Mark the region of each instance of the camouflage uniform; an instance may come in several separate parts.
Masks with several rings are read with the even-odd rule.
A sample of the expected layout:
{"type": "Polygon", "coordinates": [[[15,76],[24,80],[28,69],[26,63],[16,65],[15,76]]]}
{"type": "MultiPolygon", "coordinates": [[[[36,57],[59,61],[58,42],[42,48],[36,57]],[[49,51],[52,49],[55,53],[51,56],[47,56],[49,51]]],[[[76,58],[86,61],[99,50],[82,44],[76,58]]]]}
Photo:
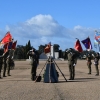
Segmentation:
{"type": "Polygon", "coordinates": [[[76,59],[75,53],[70,52],[69,54],[68,52],[68,64],[70,76],[69,80],[74,80],[75,76],[75,66],[77,62],[77,57],[76,59]]]}
{"type": "Polygon", "coordinates": [[[3,54],[3,77],[6,77],[5,73],[6,74],[7,63],[6,63],[8,55],[9,55],[9,52],[5,52],[7,53],[3,54]]]}
{"type": "Polygon", "coordinates": [[[92,65],[91,59],[92,59],[90,55],[91,54],[88,54],[87,59],[87,64],[89,71],[88,75],[89,74],[91,74],[91,63],[92,65]]]}
{"type": "Polygon", "coordinates": [[[3,57],[1,55],[0,60],[0,79],[1,77],[1,73],[3,62],[3,57]]]}
{"type": "Polygon", "coordinates": [[[35,51],[31,51],[30,53],[30,50],[27,54],[31,57],[31,67],[32,65],[31,70],[31,79],[34,80],[35,80],[37,67],[39,63],[39,60],[38,55],[35,51]]]}
{"type": "Polygon", "coordinates": [[[96,76],[100,75],[99,74],[99,68],[98,70],[99,61],[99,54],[95,54],[97,55],[94,57],[94,63],[96,70],[96,74],[97,72],[96,76]]]}
{"type": "Polygon", "coordinates": [[[7,67],[7,75],[10,76],[11,76],[10,73],[10,71],[12,60],[10,56],[8,56],[6,61],[7,67]]]}

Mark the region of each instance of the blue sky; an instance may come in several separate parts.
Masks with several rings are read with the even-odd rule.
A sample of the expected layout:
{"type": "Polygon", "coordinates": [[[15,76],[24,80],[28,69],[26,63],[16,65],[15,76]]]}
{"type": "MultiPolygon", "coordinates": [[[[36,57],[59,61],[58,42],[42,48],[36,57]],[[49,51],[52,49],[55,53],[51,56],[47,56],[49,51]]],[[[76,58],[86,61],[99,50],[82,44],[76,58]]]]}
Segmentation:
{"type": "MultiPolygon", "coordinates": [[[[31,41],[31,45],[37,49],[39,45],[44,45],[50,42],[53,44],[58,44],[60,45],[60,49],[64,50],[67,48],[73,48],[75,44],[76,40],[75,38],[78,38],[80,41],[88,37],[89,36],[93,46],[94,44],[94,38],[95,30],[100,31],[100,0],[0,0],[0,39],[2,39],[4,35],[5,35],[7,31],[10,31],[14,39],[18,41],[17,45],[26,45],[26,44],[29,40],[31,41]]],[[[85,49],[82,43],[81,44],[82,46],[84,50],[86,50],[85,49]]],[[[95,48],[92,49],[95,50],[95,48]]]]}

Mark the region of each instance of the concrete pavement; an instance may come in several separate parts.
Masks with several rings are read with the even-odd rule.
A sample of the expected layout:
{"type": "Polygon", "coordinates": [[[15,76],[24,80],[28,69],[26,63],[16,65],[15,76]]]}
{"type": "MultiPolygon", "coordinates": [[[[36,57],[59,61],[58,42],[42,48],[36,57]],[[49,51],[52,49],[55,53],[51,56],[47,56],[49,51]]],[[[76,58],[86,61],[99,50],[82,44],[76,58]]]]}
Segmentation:
{"type": "MultiPolygon", "coordinates": [[[[4,77],[1,79],[0,80],[0,100],[100,100],[100,76],[95,76],[96,72],[94,65],[92,65],[92,74],[90,75],[86,74],[88,73],[88,68],[86,65],[86,61],[84,60],[78,60],[77,63],[76,67],[76,71],[75,80],[68,80],[67,83],[65,80],[61,73],[60,73],[58,69],[57,69],[59,73],[59,83],[44,83],[43,80],[43,78],[41,82],[36,82],[35,84],[32,80],[31,82],[30,74],[30,70],[31,66],[30,67],[29,61],[15,61],[15,69],[13,70],[11,70],[11,76],[4,77]]],[[[57,64],[65,76],[67,80],[68,79],[69,79],[69,72],[67,64],[67,61],[56,61],[57,64]]],[[[46,61],[40,61],[40,63],[37,70],[37,75],[39,74],[41,70],[44,66],[46,61]]],[[[43,70],[41,74],[41,76],[43,76],[44,70],[43,70]]],[[[100,65],[99,68],[100,70],[100,65]]]]}

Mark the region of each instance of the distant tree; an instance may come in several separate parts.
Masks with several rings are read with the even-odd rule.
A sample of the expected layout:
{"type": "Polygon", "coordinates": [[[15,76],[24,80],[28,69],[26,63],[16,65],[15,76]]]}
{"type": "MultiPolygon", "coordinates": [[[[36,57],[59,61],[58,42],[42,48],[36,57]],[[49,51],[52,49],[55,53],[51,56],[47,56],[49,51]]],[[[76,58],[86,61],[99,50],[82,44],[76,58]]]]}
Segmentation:
{"type": "Polygon", "coordinates": [[[29,39],[27,46],[28,52],[31,48],[32,50],[32,47],[29,39]]]}
{"type": "Polygon", "coordinates": [[[32,47],[30,41],[30,39],[27,44],[26,42],[26,46],[21,45],[17,45],[17,47],[15,51],[15,57],[13,58],[18,59],[27,59],[28,57],[27,53],[31,48],[32,50],[32,47]]]}
{"type": "Polygon", "coordinates": [[[45,46],[44,45],[40,45],[39,48],[38,53],[39,51],[39,54],[43,53],[44,51],[45,46]]]}
{"type": "Polygon", "coordinates": [[[16,49],[18,50],[14,53],[18,56],[15,58],[20,59],[24,59],[23,47],[21,47],[16,49]]]}
{"type": "Polygon", "coordinates": [[[54,46],[54,52],[58,52],[59,51],[59,47],[61,47],[57,44],[52,45],[54,46]]]}
{"type": "Polygon", "coordinates": [[[26,42],[25,50],[24,54],[26,59],[28,59],[28,57],[27,52],[32,49],[32,47],[30,41],[30,39],[27,44],[26,42]]]}

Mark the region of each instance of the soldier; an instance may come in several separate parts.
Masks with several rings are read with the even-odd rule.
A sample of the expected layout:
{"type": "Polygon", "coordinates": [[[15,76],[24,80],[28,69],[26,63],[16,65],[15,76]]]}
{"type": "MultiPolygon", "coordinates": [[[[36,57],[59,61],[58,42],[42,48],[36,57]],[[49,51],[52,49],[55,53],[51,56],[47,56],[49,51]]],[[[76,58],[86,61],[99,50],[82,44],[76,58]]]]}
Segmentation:
{"type": "Polygon", "coordinates": [[[99,74],[99,68],[98,70],[99,61],[99,53],[96,53],[96,56],[94,56],[94,63],[96,70],[96,74],[97,72],[96,76],[100,75],[99,74]]]}
{"type": "Polygon", "coordinates": [[[3,62],[3,58],[4,57],[0,56],[0,80],[1,78],[1,73],[3,62]]]}
{"type": "Polygon", "coordinates": [[[36,73],[37,67],[39,63],[39,56],[35,49],[33,47],[32,50],[28,51],[28,53],[27,53],[31,58],[31,67],[32,65],[31,70],[31,79],[34,80],[35,80],[36,76],[36,73]]]}
{"type": "Polygon", "coordinates": [[[12,59],[10,55],[9,54],[6,61],[7,67],[7,75],[10,76],[12,75],[10,75],[10,71],[12,60],[12,59]]]}
{"type": "Polygon", "coordinates": [[[75,66],[77,62],[77,58],[75,53],[73,52],[71,48],[69,49],[71,50],[67,51],[68,55],[68,64],[70,76],[69,80],[74,80],[75,76],[75,66]]]}
{"type": "Polygon", "coordinates": [[[86,60],[87,60],[87,64],[89,71],[88,75],[89,74],[91,74],[91,63],[92,65],[91,59],[92,59],[90,54],[88,54],[86,60]]]}
{"type": "Polygon", "coordinates": [[[3,54],[3,77],[6,77],[5,73],[6,74],[7,63],[6,63],[8,55],[9,55],[9,51],[7,51],[7,52],[3,54]]]}

